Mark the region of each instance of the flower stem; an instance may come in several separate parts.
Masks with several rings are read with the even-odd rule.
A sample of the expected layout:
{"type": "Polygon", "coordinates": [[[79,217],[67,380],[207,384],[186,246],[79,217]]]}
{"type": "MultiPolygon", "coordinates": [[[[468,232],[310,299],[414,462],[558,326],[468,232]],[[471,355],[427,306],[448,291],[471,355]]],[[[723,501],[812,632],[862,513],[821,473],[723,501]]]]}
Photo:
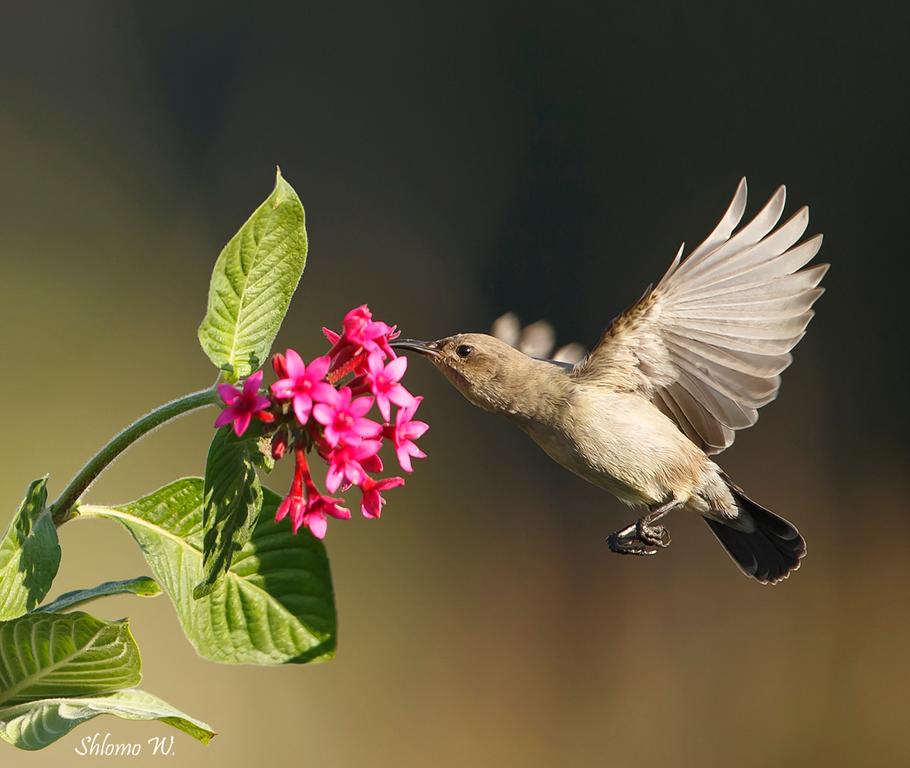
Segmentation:
{"type": "Polygon", "coordinates": [[[74,508],[79,499],[88,489],[101,472],[132,444],[157,427],[192,410],[214,404],[217,400],[216,388],[212,387],[191,393],[166,403],[139,418],[116,435],[89,460],[70,482],[53,504],[51,510],[55,524],[60,525],[76,516],[74,508]]]}

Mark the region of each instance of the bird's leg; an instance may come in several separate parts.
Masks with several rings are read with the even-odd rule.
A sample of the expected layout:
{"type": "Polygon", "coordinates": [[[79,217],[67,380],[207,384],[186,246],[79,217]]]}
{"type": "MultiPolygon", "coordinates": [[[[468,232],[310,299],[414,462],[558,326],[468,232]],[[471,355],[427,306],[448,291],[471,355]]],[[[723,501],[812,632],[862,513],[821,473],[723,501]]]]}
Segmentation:
{"type": "Polygon", "coordinates": [[[655,524],[681,503],[675,498],[652,509],[644,516],[634,523],[608,536],[608,544],[611,550],[616,553],[643,556],[656,554],[658,548],[664,548],[670,545],[670,537],[665,527],[655,524]]]}

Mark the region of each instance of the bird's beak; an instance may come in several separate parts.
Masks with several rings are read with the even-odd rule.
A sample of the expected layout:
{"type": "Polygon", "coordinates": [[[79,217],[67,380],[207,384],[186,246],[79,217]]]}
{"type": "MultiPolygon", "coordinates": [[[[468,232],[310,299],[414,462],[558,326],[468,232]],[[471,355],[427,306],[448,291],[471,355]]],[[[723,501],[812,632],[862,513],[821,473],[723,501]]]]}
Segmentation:
{"type": "Polygon", "coordinates": [[[397,349],[414,352],[431,357],[439,357],[440,354],[437,342],[430,342],[411,339],[397,339],[389,343],[391,347],[397,349]]]}

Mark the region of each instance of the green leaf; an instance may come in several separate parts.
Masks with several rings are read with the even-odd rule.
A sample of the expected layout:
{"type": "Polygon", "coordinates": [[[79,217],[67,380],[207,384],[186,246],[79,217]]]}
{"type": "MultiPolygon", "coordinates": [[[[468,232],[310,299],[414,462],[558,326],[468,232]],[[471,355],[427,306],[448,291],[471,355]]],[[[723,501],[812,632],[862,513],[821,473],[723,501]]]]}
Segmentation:
{"type": "Polygon", "coordinates": [[[0,620],[7,620],[22,615],[37,605],[47,595],[59,566],[61,554],[55,526],[47,506],[46,476],[31,483],[19,509],[0,544],[0,620]]]}
{"type": "Polygon", "coordinates": [[[91,601],[100,597],[119,594],[131,594],[149,597],[161,594],[162,590],[155,580],[146,576],[142,576],[131,579],[104,582],[92,588],[72,591],[63,594],[50,603],[33,609],[34,612],[59,612],[91,601]]]}
{"type": "Polygon", "coordinates": [[[307,250],[304,209],[295,191],[282,177],[279,169],[274,190],[223,249],[214,267],[210,285],[207,313],[199,328],[198,335],[203,349],[216,367],[227,372],[227,378],[232,381],[245,377],[261,366],[268,356],[305,266],[307,250]]]}
{"type": "Polygon", "coordinates": [[[82,612],[62,613],[30,613],[0,624],[0,707],[43,698],[85,695],[110,692],[138,684],[141,676],[139,651],[126,620],[108,622],[82,612]]]}
{"type": "Polygon", "coordinates": [[[262,506],[262,490],[250,452],[259,452],[256,440],[237,441],[232,439],[233,433],[229,427],[223,427],[216,432],[209,450],[206,464],[203,519],[204,541],[204,578],[194,589],[193,596],[198,599],[210,593],[217,582],[230,567],[234,554],[248,541],[262,506]]]}
{"type": "Polygon", "coordinates": [[[254,464],[266,473],[271,473],[275,466],[275,460],[272,454],[272,443],[270,437],[261,437],[256,440],[256,445],[255,449],[251,451],[250,457],[254,464]]]}
{"type": "Polygon", "coordinates": [[[272,440],[274,433],[274,428],[254,418],[242,437],[237,437],[230,428],[226,428],[225,443],[246,443],[249,457],[258,468],[269,474],[274,468],[276,462],[272,456],[272,440]]]}
{"type": "Polygon", "coordinates": [[[174,605],[185,634],[201,656],[222,663],[270,665],[328,659],[334,654],[336,639],[336,617],[329,563],[323,543],[308,534],[292,535],[288,518],[277,524],[272,521],[281,497],[264,488],[263,508],[249,542],[235,554],[230,569],[209,596],[193,601],[192,590],[203,576],[203,538],[202,519],[203,481],[199,478],[188,478],[176,481],[135,502],[116,507],[81,506],[78,513],[84,517],[108,517],[122,522],[140,546],[156,577],[174,605]]]}
{"type": "Polygon", "coordinates": [[[186,715],[152,694],[136,689],[128,689],[104,695],[66,698],[48,698],[0,708],[0,738],[21,749],[36,750],[47,746],[68,733],[77,726],[102,714],[111,714],[127,720],[158,720],[174,727],[207,744],[215,734],[209,725],[186,715]]]}

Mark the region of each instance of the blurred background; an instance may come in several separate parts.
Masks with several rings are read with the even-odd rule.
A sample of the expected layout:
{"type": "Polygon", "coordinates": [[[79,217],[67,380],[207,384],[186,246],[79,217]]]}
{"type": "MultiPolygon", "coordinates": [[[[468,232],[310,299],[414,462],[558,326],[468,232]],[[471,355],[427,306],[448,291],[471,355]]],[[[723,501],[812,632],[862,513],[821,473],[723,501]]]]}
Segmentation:
{"type": "MultiPolygon", "coordinates": [[[[631,519],[619,503],[558,468],[515,428],[471,407],[418,359],[408,374],[412,391],[424,393],[428,458],[389,503],[382,520],[333,523],[328,534],[340,621],[339,655],[330,664],[265,669],[218,666],[195,657],[167,600],[113,599],[95,605],[101,616],[130,615],[144,655],[144,686],[221,732],[208,748],[179,735],[171,765],[434,766],[894,766],[908,763],[910,520],[908,516],[906,250],[908,120],[907,20],[849,4],[800,4],[778,14],[747,4],[377,4],[111,3],[4,4],[0,40],[0,270],[4,431],[0,524],[5,526],[30,479],[50,471],[52,496],[114,431],[161,401],[207,385],[214,375],[196,340],[212,265],[221,247],[271,189],[276,163],[304,199],[310,242],[308,267],[276,347],[292,344],[309,357],[326,348],[319,330],[362,301],[410,335],[431,338],[462,330],[484,330],[507,309],[529,322],[548,317],[564,341],[591,342],[669,264],[681,240],[695,246],[721,216],[741,175],[748,175],[753,212],[781,182],[789,186],[788,214],[805,202],[813,209],[810,232],[824,231],[827,291],[777,400],[719,461],[753,497],[796,522],[810,545],[799,574],[775,589],[742,578],[699,520],[671,519],[674,545],[651,560],[611,556],[604,537],[631,519]]],[[[181,475],[202,473],[214,412],[204,410],[158,432],[114,465],[90,493],[96,503],[125,502],[181,475]]],[[[113,523],[91,521],[62,527],[63,563],[52,593],[148,572],[131,538],[113,523]]],[[[97,719],[39,754],[3,749],[2,765],[70,766],[79,737],[96,732],[143,743],[166,726],[97,719]]],[[[268,484],[284,490],[286,466],[268,484]]]]}

